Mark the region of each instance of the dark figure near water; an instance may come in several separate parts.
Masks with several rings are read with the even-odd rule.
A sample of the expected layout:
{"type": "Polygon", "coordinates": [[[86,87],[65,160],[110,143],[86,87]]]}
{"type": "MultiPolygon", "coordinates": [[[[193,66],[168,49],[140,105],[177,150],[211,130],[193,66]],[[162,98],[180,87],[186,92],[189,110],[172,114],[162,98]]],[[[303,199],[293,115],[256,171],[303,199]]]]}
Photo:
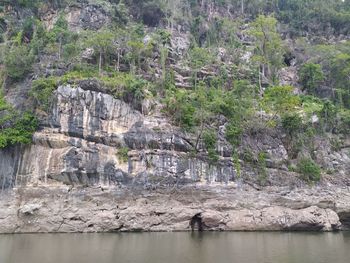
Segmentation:
{"type": "Polygon", "coordinates": [[[190,224],[192,231],[196,231],[195,230],[197,224],[197,228],[199,232],[203,231],[203,229],[202,218],[201,213],[196,214],[194,217],[193,216],[190,222],[190,224]]]}

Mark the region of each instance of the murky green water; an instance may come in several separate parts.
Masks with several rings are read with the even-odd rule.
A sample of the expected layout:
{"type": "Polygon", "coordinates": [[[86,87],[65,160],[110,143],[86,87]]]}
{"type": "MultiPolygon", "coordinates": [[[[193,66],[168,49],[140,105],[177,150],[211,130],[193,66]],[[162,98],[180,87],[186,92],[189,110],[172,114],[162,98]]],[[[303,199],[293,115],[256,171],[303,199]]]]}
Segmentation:
{"type": "Polygon", "coordinates": [[[43,235],[39,234],[31,235],[0,235],[0,263],[6,263],[129,263],[242,263],[345,263],[350,262],[350,233],[323,234],[309,233],[240,233],[149,233],[107,234],[70,234],[43,235]]]}

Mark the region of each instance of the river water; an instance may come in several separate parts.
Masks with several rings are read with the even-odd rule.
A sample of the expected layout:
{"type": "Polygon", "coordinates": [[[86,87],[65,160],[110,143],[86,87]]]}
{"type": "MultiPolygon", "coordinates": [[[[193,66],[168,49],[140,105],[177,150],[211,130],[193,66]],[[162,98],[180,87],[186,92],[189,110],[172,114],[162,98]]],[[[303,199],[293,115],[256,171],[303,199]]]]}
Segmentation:
{"type": "Polygon", "coordinates": [[[257,233],[230,232],[226,233],[134,233],[112,234],[54,234],[0,235],[0,263],[140,263],[346,263],[350,262],[350,233],[327,233],[323,234],[311,233],[257,233]]]}

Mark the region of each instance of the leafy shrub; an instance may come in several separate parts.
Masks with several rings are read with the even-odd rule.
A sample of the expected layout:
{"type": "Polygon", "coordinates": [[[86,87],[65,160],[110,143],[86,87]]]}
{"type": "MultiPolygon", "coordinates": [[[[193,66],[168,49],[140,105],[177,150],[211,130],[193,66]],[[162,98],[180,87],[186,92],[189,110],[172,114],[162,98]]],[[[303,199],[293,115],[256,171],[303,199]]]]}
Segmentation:
{"type": "Polygon", "coordinates": [[[125,101],[132,103],[139,102],[143,100],[145,96],[144,92],[144,88],[147,84],[147,82],[142,79],[136,78],[131,78],[127,80],[125,88],[123,92],[123,97],[125,101]]]}
{"type": "Polygon", "coordinates": [[[78,53],[79,49],[76,44],[72,43],[68,43],[63,46],[63,57],[66,59],[70,59],[75,57],[78,53]]]}
{"type": "Polygon", "coordinates": [[[7,122],[5,127],[3,127],[0,120],[0,131],[0,148],[3,148],[20,143],[21,144],[28,144],[32,142],[32,136],[38,127],[38,122],[37,118],[30,113],[26,112],[21,116],[11,115],[11,121],[7,122]]]}
{"type": "Polygon", "coordinates": [[[274,86],[266,90],[262,103],[263,108],[268,112],[281,115],[295,111],[301,104],[301,101],[299,97],[293,93],[294,88],[290,86],[274,86]]]}
{"type": "Polygon", "coordinates": [[[206,147],[208,151],[208,155],[210,163],[215,163],[219,160],[219,156],[216,150],[217,136],[215,132],[211,131],[205,131],[203,134],[203,140],[206,147]]]}
{"type": "Polygon", "coordinates": [[[27,74],[32,71],[32,65],[34,61],[34,57],[29,48],[25,45],[21,45],[19,46],[13,46],[9,49],[5,55],[4,62],[6,69],[7,75],[13,79],[18,80],[22,78],[27,74]]]}
{"type": "Polygon", "coordinates": [[[305,63],[301,68],[299,72],[300,81],[304,89],[311,93],[315,93],[316,88],[317,88],[324,79],[323,71],[322,70],[321,65],[312,63],[305,63]]]}
{"type": "Polygon", "coordinates": [[[339,112],[339,121],[340,123],[338,129],[340,133],[346,134],[350,134],[350,110],[349,110],[344,109],[339,112]]]}
{"type": "Polygon", "coordinates": [[[244,150],[242,154],[242,157],[241,157],[243,161],[250,164],[254,164],[256,161],[254,157],[254,153],[248,148],[244,149],[244,150]]]}
{"type": "Polygon", "coordinates": [[[195,115],[196,109],[193,104],[192,99],[193,101],[193,97],[189,91],[180,89],[173,89],[171,90],[167,90],[165,100],[164,98],[165,109],[167,112],[173,119],[175,123],[179,125],[188,131],[192,129],[196,124],[196,120],[195,115]]]}
{"type": "Polygon", "coordinates": [[[229,123],[226,127],[226,138],[231,144],[237,146],[240,142],[241,136],[245,127],[253,115],[254,111],[254,100],[253,96],[254,92],[253,87],[245,81],[235,81],[233,90],[227,90],[214,87],[203,81],[199,81],[196,88],[193,90],[170,88],[165,91],[166,95],[164,102],[166,106],[165,109],[169,115],[174,119],[176,124],[180,125],[189,131],[198,124],[202,124],[212,125],[213,117],[221,115],[225,116],[229,123]]]}
{"type": "Polygon", "coordinates": [[[336,93],[337,98],[335,98],[337,103],[343,106],[350,108],[350,99],[349,90],[348,88],[350,84],[349,73],[350,75],[350,54],[345,53],[341,53],[334,57],[331,61],[330,78],[333,84],[333,86],[336,90],[337,95],[336,93]]]}
{"type": "Polygon", "coordinates": [[[141,103],[145,96],[145,90],[148,86],[150,89],[152,85],[147,81],[141,78],[137,77],[132,74],[124,73],[116,72],[118,73],[114,73],[107,77],[102,77],[96,78],[99,80],[111,91],[116,98],[121,99],[128,103],[132,104],[136,109],[141,110],[142,106],[141,103]]]}
{"type": "Polygon", "coordinates": [[[120,1],[117,6],[115,6],[114,10],[114,14],[113,19],[116,23],[120,25],[124,25],[128,23],[129,17],[128,10],[124,2],[122,1],[120,1]]]}
{"type": "Polygon", "coordinates": [[[43,79],[38,79],[33,81],[32,84],[31,96],[35,98],[39,106],[40,107],[44,110],[48,110],[49,106],[50,106],[52,94],[55,89],[56,89],[57,85],[57,79],[53,77],[49,78],[43,79]]]}
{"type": "Polygon", "coordinates": [[[219,156],[216,150],[214,149],[209,149],[208,152],[209,163],[212,164],[214,164],[218,162],[219,160],[219,156]]]}
{"type": "Polygon", "coordinates": [[[127,147],[121,147],[123,148],[119,148],[117,154],[118,158],[120,162],[125,163],[128,161],[128,156],[129,148],[127,147]]]}
{"type": "Polygon", "coordinates": [[[241,127],[237,126],[237,123],[233,122],[231,122],[227,125],[226,129],[226,133],[225,131],[226,138],[232,145],[237,146],[239,145],[241,136],[243,131],[241,127]]]}
{"type": "Polygon", "coordinates": [[[16,144],[26,144],[31,143],[32,139],[32,135],[38,127],[38,121],[36,117],[31,113],[27,112],[21,114],[14,110],[6,101],[4,97],[0,93],[0,149],[16,144]]]}
{"type": "Polygon", "coordinates": [[[214,148],[215,150],[215,146],[217,141],[217,134],[216,136],[215,132],[211,131],[205,131],[203,134],[203,140],[208,150],[209,149],[213,149],[214,148]]]}
{"type": "Polygon", "coordinates": [[[292,114],[291,112],[291,114],[287,114],[283,116],[282,117],[282,125],[285,131],[291,136],[296,133],[302,129],[302,119],[300,115],[296,113],[292,114]]]}
{"type": "Polygon", "coordinates": [[[179,124],[187,130],[191,130],[192,129],[196,122],[195,117],[194,115],[196,110],[194,106],[189,103],[186,103],[182,105],[181,104],[180,109],[176,117],[178,120],[179,124]]]}
{"type": "Polygon", "coordinates": [[[320,180],[321,178],[321,169],[312,159],[308,158],[303,158],[298,162],[297,167],[298,172],[301,174],[302,179],[303,179],[308,182],[316,182],[320,180]]]}
{"type": "Polygon", "coordinates": [[[323,106],[324,106],[324,102],[320,99],[311,95],[307,95],[305,96],[301,96],[303,111],[309,117],[310,117],[315,114],[318,115],[319,115],[322,110],[323,106]]]}
{"type": "Polygon", "coordinates": [[[81,80],[87,79],[94,78],[99,76],[98,71],[95,67],[93,67],[86,65],[77,65],[70,71],[65,74],[61,77],[60,78],[60,82],[63,83],[73,83],[77,82],[81,80]]]}
{"type": "Polygon", "coordinates": [[[33,36],[34,32],[34,26],[35,22],[33,18],[27,18],[24,22],[23,27],[22,25],[22,30],[21,34],[22,36],[21,43],[26,43],[30,42],[33,36]]]}

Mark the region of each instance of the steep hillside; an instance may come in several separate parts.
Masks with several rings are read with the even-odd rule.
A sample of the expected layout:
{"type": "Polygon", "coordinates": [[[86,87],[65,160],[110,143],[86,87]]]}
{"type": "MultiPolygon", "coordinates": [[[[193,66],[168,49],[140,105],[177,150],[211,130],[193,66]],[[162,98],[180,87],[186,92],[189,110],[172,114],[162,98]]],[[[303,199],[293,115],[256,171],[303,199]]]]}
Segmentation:
{"type": "Polygon", "coordinates": [[[346,0],[283,1],[207,0],[197,1],[169,0],[75,0],[24,0],[6,1],[0,3],[0,184],[0,232],[63,232],[188,230],[195,227],[211,230],[335,230],[350,228],[349,186],[350,182],[350,2],[346,0]]]}

